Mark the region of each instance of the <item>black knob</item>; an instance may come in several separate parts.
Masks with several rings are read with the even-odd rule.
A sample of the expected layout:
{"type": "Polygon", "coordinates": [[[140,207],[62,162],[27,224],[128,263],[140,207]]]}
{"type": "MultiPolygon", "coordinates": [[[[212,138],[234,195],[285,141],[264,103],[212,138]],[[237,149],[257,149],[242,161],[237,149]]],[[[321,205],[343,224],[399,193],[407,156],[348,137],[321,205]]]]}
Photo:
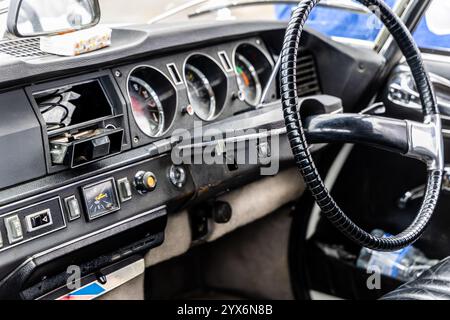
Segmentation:
{"type": "Polygon", "coordinates": [[[212,215],[213,220],[217,223],[220,224],[224,224],[229,222],[232,216],[232,209],[229,203],[221,201],[216,201],[213,206],[212,215]]]}
{"type": "Polygon", "coordinates": [[[135,176],[134,182],[134,186],[139,193],[143,194],[154,191],[156,188],[157,184],[157,180],[155,175],[151,172],[139,171],[135,176]]]}

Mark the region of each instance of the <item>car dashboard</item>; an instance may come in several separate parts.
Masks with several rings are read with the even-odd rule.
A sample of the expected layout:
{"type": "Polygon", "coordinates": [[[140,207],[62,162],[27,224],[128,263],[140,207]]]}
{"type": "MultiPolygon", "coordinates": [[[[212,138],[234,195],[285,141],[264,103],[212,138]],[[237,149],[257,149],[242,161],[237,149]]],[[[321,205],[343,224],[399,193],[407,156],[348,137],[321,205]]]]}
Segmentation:
{"type": "MultiPolygon", "coordinates": [[[[0,106],[0,147],[2,151],[0,166],[0,295],[9,298],[37,299],[59,286],[68,265],[80,265],[84,275],[164,243],[164,233],[168,215],[196,205],[259,178],[260,164],[242,164],[232,160],[222,164],[197,164],[185,158],[176,163],[173,157],[178,141],[174,136],[204,136],[208,130],[232,130],[248,141],[253,140],[262,151],[267,134],[249,135],[246,130],[262,129],[281,133],[279,160],[282,166],[292,162],[292,155],[283,132],[283,122],[276,81],[267,87],[280,50],[285,26],[282,22],[201,22],[176,25],[133,26],[113,29],[112,47],[78,57],[64,58],[44,54],[36,49],[36,39],[13,40],[11,44],[1,43],[0,106]],[[264,94],[266,98],[263,108],[258,104],[264,94]]],[[[333,42],[309,30],[302,41],[302,53],[297,68],[297,83],[302,100],[312,96],[328,95],[328,103],[343,105],[349,112],[364,100],[364,90],[385,62],[370,50],[357,49],[333,42]]],[[[206,232],[198,229],[194,240],[201,240],[206,232]]],[[[260,152],[258,156],[267,157],[267,152],[260,152]]]]}

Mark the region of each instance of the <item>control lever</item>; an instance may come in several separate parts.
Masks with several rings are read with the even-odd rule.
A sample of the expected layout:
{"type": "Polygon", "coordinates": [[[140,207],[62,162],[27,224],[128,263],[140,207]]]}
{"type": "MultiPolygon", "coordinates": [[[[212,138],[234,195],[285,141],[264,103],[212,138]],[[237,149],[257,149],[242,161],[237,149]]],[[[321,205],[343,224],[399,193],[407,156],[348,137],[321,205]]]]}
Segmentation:
{"type": "MultiPolygon", "coordinates": [[[[392,78],[389,86],[388,99],[393,103],[398,106],[410,109],[418,112],[422,112],[422,106],[420,100],[420,96],[416,89],[414,80],[409,69],[404,67],[400,67],[396,74],[392,78]]],[[[429,73],[430,79],[437,93],[437,100],[440,112],[443,116],[450,117],[450,81],[440,76],[433,73],[429,73]]]]}
{"type": "Polygon", "coordinates": [[[359,114],[364,115],[376,115],[380,116],[386,113],[386,108],[383,102],[378,102],[362,110],[359,114]]]}
{"type": "MultiPolygon", "coordinates": [[[[399,199],[397,204],[399,209],[405,209],[408,205],[409,203],[413,201],[424,197],[424,195],[426,187],[425,185],[421,185],[404,193],[402,197],[399,199]]],[[[450,166],[446,166],[444,169],[444,174],[443,178],[442,191],[446,192],[450,192],[450,166]]]]}

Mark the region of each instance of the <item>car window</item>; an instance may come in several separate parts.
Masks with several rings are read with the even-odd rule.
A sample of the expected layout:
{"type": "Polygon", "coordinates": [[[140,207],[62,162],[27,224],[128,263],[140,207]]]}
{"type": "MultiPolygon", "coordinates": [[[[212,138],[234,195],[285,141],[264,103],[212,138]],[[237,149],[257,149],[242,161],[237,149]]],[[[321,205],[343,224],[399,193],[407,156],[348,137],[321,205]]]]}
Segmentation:
{"type": "Polygon", "coordinates": [[[441,53],[450,54],[450,0],[433,0],[425,15],[422,19],[414,34],[414,37],[420,48],[424,51],[429,51],[441,53]]]}
{"type": "MultiPolygon", "coordinates": [[[[373,14],[360,13],[353,11],[344,9],[322,6],[318,6],[312,11],[307,23],[308,26],[328,36],[333,37],[367,41],[374,42],[383,26],[380,20],[373,14]]],[[[277,12],[279,19],[288,20],[293,7],[284,5],[284,6],[277,6],[277,12]]],[[[399,1],[397,0],[387,0],[384,1],[392,7],[399,1]]],[[[345,2],[355,2],[357,1],[345,0],[345,2]]]]}

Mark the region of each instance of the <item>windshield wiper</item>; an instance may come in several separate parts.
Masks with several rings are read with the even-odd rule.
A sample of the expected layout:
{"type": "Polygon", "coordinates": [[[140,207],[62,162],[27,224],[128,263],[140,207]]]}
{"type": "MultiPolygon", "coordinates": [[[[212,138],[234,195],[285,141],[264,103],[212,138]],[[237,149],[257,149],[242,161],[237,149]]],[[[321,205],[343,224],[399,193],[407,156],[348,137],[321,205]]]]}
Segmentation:
{"type": "Polygon", "coordinates": [[[160,21],[164,20],[181,12],[186,10],[200,5],[210,1],[211,0],[192,0],[190,1],[185,3],[181,5],[167,11],[162,14],[155,17],[148,21],[148,24],[153,24],[160,21]]]}
{"type": "MultiPolygon", "coordinates": [[[[231,1],[227,3],[198,9],[194,12],[187,15],[189,18],[193,18],[212,13],[223,9],[262,5],[281,4],[295,5],[299,4],[300,0],[247,0],[245,1],[231,1]]],[[[157,22],[162,21],[181,12],[210,2],[210,0],[193,0],[188,2],[167,11],[162,14],[155,17],[148,21],[149,24],[153,24],[157,22]]],[[[333,8],[349,10],[358,13],[369,13],[370,11],[365,7],[356,3],[354,3],[349,0],[323,0],[317,5],[333,8]]]]}
{"type": "MultiPolygon", "coordinates": [[[[279,4],[288,4],[295,5],[299,4],[299,0],[248,0],[246,1],[233,1],[229,3],[212,6],[208,8],[204,9],[199,9],[193,13],[188,15],[189,18],[193,18],[208,14],[224,9],[243,7],[252,6],[262,5],[279,4]]],[[[332,8],[343,9],[358,13],[363,13],[365,14],[370,12],[367,8],[363,6],[349,1],[329,0],[324,0],[320,2],[317,5],[332,8]]]]}

